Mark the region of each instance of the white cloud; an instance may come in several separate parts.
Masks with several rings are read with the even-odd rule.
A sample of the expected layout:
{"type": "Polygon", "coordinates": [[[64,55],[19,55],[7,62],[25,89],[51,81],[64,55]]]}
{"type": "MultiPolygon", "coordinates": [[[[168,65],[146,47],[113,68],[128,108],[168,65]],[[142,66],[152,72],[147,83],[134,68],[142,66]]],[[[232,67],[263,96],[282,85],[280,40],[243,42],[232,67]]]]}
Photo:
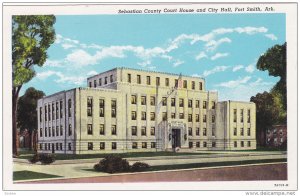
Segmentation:
{"type": "Polygon", "coordinates": [[[230,39],[226,37],[224,38],[222,38],[216,41],[214,40],[210,40],[212,41],[207,42],[205,46],[207,51],[212,51],[216,50],[216,48],[220,46],[222,43],[231,43],[231,39],[230,39]]]}
{"type": "Polygon", "coordinates": [[[63,38],[63,36],[59,34],[56,34],[55,44],[56,43],[57,44],[61,43],[61,42],[63,38]]]}
{"type": "Polygon", "coordinates": [[[269,38],[274,41],[275,40],[279,39],[276,37],[278,36],[276,36],[273,34],[265,34],[265,37],[269,38]]]}
{"type": "Polygon", "coordinates": [[[87,76],[91,76],[96,75],[99,73],[94,70],[93,70],[89,72],[88,71],[87,76]]]}
{"type": "Polygon", "coordinates": [[[71,44],[65,43],[61,45],[64,49],[67,49],[76,47],[76,46],[71,44]]]}
{"type": "Polygon", "coordinates": [[[194,58],[197,60],[199,60],[203,58],[207,58],[207,54],[206,56],[205,52],[201,51],[203,52],[201,52],[194,58]]]}
{"type": "Polygon", "coordinates": [[[55,76],[59,78],[57,79],[53,80],[58,83],[68,83],[72,84],[79,85],[83,84],[86,79],[86,76],[67,76],[60,72],[56,71],[49,70],[47,71],[46,71],[38,73],[37,74],[36,78],[42,80],[43,80],[51,76],[55,76]]]}
{"type": "Polygon", "coordinates": [[[233,67],[232,71],[235,72],[243,68],[245,66],[241,65],[237,65],[233,67]]]}
{"type": "Polygon", "coordinates": [[[221,83],[216,85],[217,86],[230,88],[234,88],[242,84],[246,84],[251,78],[250,76],[245,76],[244,78],[240,78],[236,80],[232,80],[230,81],[221,83]]]}
{"type": "Polygon", "coordinates": [[[138,63],[136,63],[142,67],[146,67],[146,66],[151,64],[151,61],[149,60],[146,61],[138,63]]]}
{"type": "Polygon", "coordinates": [[[259,78],[254,82],[250,83],[251,88],[252,87],[263,86],[274,86],[275,83],[271,82],[265,82],[260,78],[259,78]]]}
{"type": "Polygon", "coordinates": [[[184,61],[178,60],[177,60],[173,63],[173,67],[177,67],[182,64],[184,63],[184,61]]]}
{"type": "Polygon", "coordinates": [[[255,67],[254,64],[252,64],[248,65],[245,69],[245,71],[249,73],[253,73],[255,71],[255,67]]]}
{"type": "Polygon", "coordinates": [[[63,62],[60,60],[51,60],[47,59],[44,65],[46,67],[62,67],[63,62]]]}
{"type": "Polygon", "coordinates": [[[225,57],[229,55],[229,53],[216,53],[215,55],[211,57],[211,60],[215,60],[219,58],[225,57]]]}
{"type": "Polygon", "coordinates": [[[205,70],[202,75],[202,77],[206,77],[210,75],[218,72],[222,72],[228,69],[230,67],[228,66],[216,66],[214,69],[210,70],[205,70]]]}
{"type": "Polygon", "coordinates": [[[202,76],[198,74],[194,74],[190,75],[193,77],[197,77],[202,78],[202,76]]]}
{"type": "Polygon", "coordinates": [[[38,73],[37,73],[36,77],[41,80],[43,80],[51,76],[55,75],[59,74],[58,73],[54,71],[49,70],[47,71],[42,72],[38,73]]]}
{"type": "Polygon", "coordinates": [[[67,55],[66,60],[68,62],[71,64],[76,65],[74,66],[79,66],[92,65],[96,64],[97,60],[95,57],[96,56],[91,55],[85,51],[80,49],[78,50],[76,50],[71,53],[67,55]]]}

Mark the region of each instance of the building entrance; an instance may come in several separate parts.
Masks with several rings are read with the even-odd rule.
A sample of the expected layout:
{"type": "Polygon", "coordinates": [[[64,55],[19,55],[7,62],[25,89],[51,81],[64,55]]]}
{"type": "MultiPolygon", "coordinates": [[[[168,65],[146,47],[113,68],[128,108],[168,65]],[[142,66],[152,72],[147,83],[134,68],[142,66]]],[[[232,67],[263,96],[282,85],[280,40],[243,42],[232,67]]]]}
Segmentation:
{"type": "Polygon", "coordinates": [[[180,131],[181,133],[180,129],[172,129],[172,148],[175,149],[177,147],[181,147],[181,139],[180,135],[181,137],[180,131]]]}

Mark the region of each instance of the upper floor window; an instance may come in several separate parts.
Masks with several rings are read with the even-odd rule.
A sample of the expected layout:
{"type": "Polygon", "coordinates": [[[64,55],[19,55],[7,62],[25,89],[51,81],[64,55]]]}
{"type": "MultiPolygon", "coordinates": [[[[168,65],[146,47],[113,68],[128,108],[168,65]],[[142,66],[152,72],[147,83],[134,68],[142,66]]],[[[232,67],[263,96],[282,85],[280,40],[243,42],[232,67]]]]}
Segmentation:
{"type": "Polygon", "coordinates": [[[40,115],[39,114],[40,119],[40,122],[42,122],[42,107],[40,107],[40,111],[39,109],[40,115]]]}
{"type": "Polygon", "coordinates": [[[234,113],[233,122],[237,122],[237,109],[234,109],[234,113]]]}
{"type": "Polygon", "coordinates": [[[199,108],[200,102],[199,100],[196,100],[195,107],[198,108],[199,108]]]}
{"type": "Polygon", "coordinates": [[[165,78],[165,86],[169,86],[169,78],[165,78]]]}
{"type": "Polygon", "coordinates": [[[243,109],[241,109],[240,114],[240,120],[241,124],[244,120],[243,121],[244,117],[243,119],[243,113],[244,115],[243,109]]]}
{"type": "Polygon", "coordinates": [[[175,103],[175,98],[171,98],[171,106],[175,106],[176,102],[175,103]]]}
{"type": "Polygon", "coordinates": [[[200,134],[200,130],[198,126],[196,129],[196,135],[199,136],[200,134]]]}
{"type": "Polygon", "coordinates": [[[156,97],[152,96],[150,98],[150,105],[154,106],[155,104],[155,98],[156,97]]]}
{"type": "Polygon", "coordinates": [[[111,128],[111,134],[113,135],[117,135],[116,125],[112,125],[111,128]]]}
{"type": "Polygon", "coordinates": [[[111,116],[112,118],[116,118],[116,100],[111,100],[111,116]]]}
{"type": "Polygon", "coordinates": [[[200,122],[200,119],[199,114],[196,114],[195,118],[196,120],[196,122],[200,122]]]}
{"type": "Polygon", "coordinates": [[[110,83],[114,82],[113,81],[113,75],[110,75],[110,83]]]}
{"type": "Polygon", "coordinates": [[[233,134],[235,136],[237,136],[237,128],[235,126],[233,134]]]}
{"type": "Polygon", "coordinates": [[[163,112],[162,115],[162,120],[165,121],[167,120],[167,112],[163,112]]]}
{"type": "Polygon", "coordinates": [[[137,136],[137,126],[133,126],[131,127],[132,135],[133,136],[137,136]]]}
{"type": "Polygon", "coordinates": [[[215,115],[212,115],[212,123],[215,123],[215,115]]]}
{"type": "Polygon", "coordinates": [[[102,86],[102,79],[100,77],[99,82],[99,86],[102,86]]]}
{"type": "Polygon", "coordinates": [[[93,104],[93,98],[92,97],[88,97],[87,100],[87,116],[92,116],[93,104]]]}
{"type": "Polygon", "coordinates": [[[136,120],[136,111],[132,111],[131,115],[131,119],[134,120],[136,120]]]}
{"type": "Polygon", "coordinates": [[[144,126],[142,127],[141,128],[141,134],[142,136],[146,136],[146,127],[144,126]]]}
{"type": "Polygon", "coordinates": [[[206,123],[207,119],[205,113],[203,116],[203,122],[206,123]]]}
{"type": "Polygon", "coordinates": [[[250,133],[250,128],[247,128],[247,136],[251,136],[250,135],[251,131],[250,133]]]}
{"type": "Polygon", "coordinates": [[[146,105],[146,96],[141,96],[141,105],[146,105]]]}
{"type": "Polygon", "coordinates": [[[188,127],[188,135],[191,136],[193,135],[192,130],[192,128],[190,127],[188,127]]]}
{"type": "Polygon", "coordinates": [[[95,89],[97,86],[97,82],[98,81],[94,80],[94,85],[95,89]]]}
{"type": "Polygon", "coordinates": [[[160,77],[156,77],[156,85],[159,86],[160,84],[160,77]]]}
{"type": "Polygon", "coordinates": [[[199,90],[202,90],[203,89],[202,84],[202,82],[199,82],[199,90]]]}
{"type": "Polygon", "coordinates": [[[100,117],[104,117],[105,109],[105,103],[104,99],[100,99],[99,102],[99,115],[100,117]]]}
{"type": "Polygon", "coordinates": [[[171,118],[174,119],[175,119],[175,113],[171,113],[171,118]]]}
{"type": "Polygon", "coordinates": [[[206,109],[207,107],[207,102],[205,101],[203,101],[203,109],[206,109]]]}
{"type": "Polygon", "coordinates": [[[44,108],[46,109],[44,109],[45,111],[45,121],[47,121],[47,107],[46,104],[44,108]]]}
{"type": "Polygon", "coordinates": [[[136,104],[136,95],[132,95],[131,98],[131,104],[136,104]]]}
{"type": "Polygon", "coordinates": [[[167,97],[163,97],[162,100],[162,105],[165,106],[167,105],[167,97]]]}
{"type": "Polygon", "coordinates": [[[155,134],[155,127],[151,127],[150,133],[153,137],[155,134]]]}
{"type": "Polygon", "coordinates": [[[87,127],[88,131],[87,129],[87,134],[90,135],[94,134],[93,133],[93,129],[92,124],[88,124],[87,127]]]}
{"type": "Polygon", "coordinates": [[[68,133],[69,136],[73,135],[72,134],[72,126],[73,125],[69,124],[68,133]]]}
{"type": "Polygon", "coordinates": [[[91,89],[92,86],[92,82],[89,82],[89,86],[91,89]]]}
{"type": "Polygon", "coordinates": [[[243,136],[244,136],[244,128],[240,128],[240,133],[241,131],[240,135],[243,136]]]}
{"type": "Polygon", "coordinates": [[[142,111],[141,114],[141,120],[146,120],[146,112],[142,111]]]}
{"type": "Polygon", "coordinates": [[[150,76],[147,76],[147,85],[151,85],[151,80],[150,76]]]}
{"type": "Polygon", "coordinates": [[[215,101],[212,101],[212,109],[215,109],[215,101]]]}
{"type": "Polygon", "coordinates": [[[183,88],[187,88],[187,80],[184,80],[183,83],[183,88]]]}
{"type": "Polygon", "coordinates": [[[192,122],[192,114],[188,114],[188,122],[192,122]]]}
{"type": "Polygon", "coordinates": [[[131,83],[131,74],[127,74],[127,82],[130,83],[131,83]]]}
{"type": "Polygon", "coordinates": [[[192,101],[193,100],[188,100],[188,107],[191,108],[192,108],[192,104],[193,106],[192,101]]]}
{"type": "Polygon", "coordinates": [[[59,117],[59,111],[58,102],[56,102],[56,119],[60,118],[59,117]]]}
{"type": "MultiPolygon", "coordinates": [[[[185,99],[181,98],[179,100],[179,107],[184,107],[184,100],[185,99]]],[[[174,98],[174,100],[175,100],[175,99],[174,98]]],[[[174,106],[175,106],[175,105],[174,104],[174,106]]]]}
{"type": "Polygon", "coordinates": [[[150,114],[150,120],[153,121],[155,120],[155,114],[156,113],[152,112],[150,114]]]}
{"type": "Polygon", "coordinates": [[[137,83],[140,84],[141,84],[141,75],[137,75],[137,83]]]}
{"type": "Polygon", "coordinates": [[[184,119],[184,113],[180,113],[179,115],[179,119],[184,119]]]}
{"type": "Polygon", "coordinates": [[[250,110],[247,110],[247,123],[250,123],[250,110]]]}
{"type": "Polygon", "coordinates": [[[99,133],[101,135],[105,135],[105,131],[104,124],[100,124],[99,130],[100,128],[99,133]]]}
{"type": "Polygon", "coordinates": [[[104,84],[106,85],[108,83],[107,78],[106,76],[104,79],[104,84]]]}
{"type": "Polygon", "coordinates": [[[60,118],[63,118],[63,103],[61,99],[60,104],[60,118]]]}
{"type": "Polygon", "coordinates": [[[195,87],[195,81],[192,81],[191,83],[191,87],[194,91],[195,87]]]}
{"type": "Polygon", "coordinates": [[[71,117],[71,110],[72,104],[71,99],[68,99],[68,116],[71,117]]]}

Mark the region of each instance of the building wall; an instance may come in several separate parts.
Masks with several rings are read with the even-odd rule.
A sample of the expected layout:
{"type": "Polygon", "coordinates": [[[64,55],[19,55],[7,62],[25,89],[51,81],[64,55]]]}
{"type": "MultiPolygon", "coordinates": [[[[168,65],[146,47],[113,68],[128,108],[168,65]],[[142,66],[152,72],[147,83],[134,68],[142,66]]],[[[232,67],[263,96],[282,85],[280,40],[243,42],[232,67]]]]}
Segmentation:
{"type": "Polygon", "coordinates": [[[281,147],[287,140],[287,126],[285,125],[275,125],[273,126],[267,130],[266,137],[266,142],[267,146],[274,147],[281,147]]]}

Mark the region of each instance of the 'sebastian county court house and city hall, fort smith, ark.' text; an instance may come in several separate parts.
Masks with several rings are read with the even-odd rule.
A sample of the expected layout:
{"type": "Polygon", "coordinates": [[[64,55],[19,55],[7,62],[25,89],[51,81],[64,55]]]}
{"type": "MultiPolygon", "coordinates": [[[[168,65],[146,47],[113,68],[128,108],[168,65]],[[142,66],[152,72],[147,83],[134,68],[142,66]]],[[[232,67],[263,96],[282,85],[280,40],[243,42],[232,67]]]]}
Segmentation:
{"type": "Polygon", "coordinates": [[[125,68],[116,68],[91,77],[87,78],[88,87],[71,89],[46,96],[39,100],[37,109],[38,115],[38,153],[45,153],[85,154],[96,153],[166,151],[186,149],[197,150],[247,150],[256,148],[256,108],[253,102],[227,101],[218,102],[218,93],[205,90],[205,80],[201,78],[181,75],[125,68]]]}

